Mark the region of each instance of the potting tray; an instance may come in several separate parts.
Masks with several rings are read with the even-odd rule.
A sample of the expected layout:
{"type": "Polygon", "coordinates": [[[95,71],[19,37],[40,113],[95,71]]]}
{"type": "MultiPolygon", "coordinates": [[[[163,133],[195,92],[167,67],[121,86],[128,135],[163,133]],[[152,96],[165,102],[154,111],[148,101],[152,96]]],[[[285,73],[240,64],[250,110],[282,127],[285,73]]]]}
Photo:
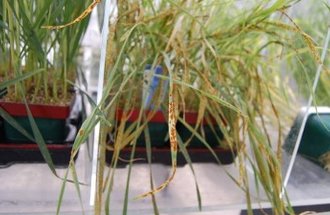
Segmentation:
{"type": "MultiPolygon", "coordinates": [[[[44,162],[44,159],[41,153],[37,144],[20,144],[4,143],[0,143],[0,164],[3,165],[14,163],[37,163],[44,162]]],[[[65,166],[69,164],[72,147],[72,144],[52,144],[47,146],[53,161],[54,165],[59,166],[65,166]]]]}
{"type": "MultiPolygon", "coordinates": [[[[59,166],[67,166],[69,163],[71,155],[71,152],[74,140],[82,121],[81,108],[81,103],[82,101],[80,96],[76,96],[75,102],[72,106],[70,113],[67,119],[62,120],[62,121],[58,127],[61,126],[60,130],[63,131],[63,138],[59,138],[55,141],[49,141],[45,139],[47,147],[52,158],[54,165],[59,166]]],[[[4,119],[0,118],[0,164],[5,165],[13,163],[36,163],[45,162],[37,144],[31,141],[23,141],[22,142],[23,138],[17,138],[16,142],[14,138],[7,138],[8,132],[5,132],[5,126],[4,119]]],[[[42,124],[39,123],[39,129],[45,133],[53,133],[52,127],[47,129],[44,128],[48,125],[44,123],[42,124]]],[[[11,134],[20,133],[17,131],[10,133],[11,134]]],[[[36,121],[42,119],[35,118],[36,121]]],[[[21,134],[18,135],[22,136],[21,134]]]]}
{"type": "MultiPolygon", "coordinates": [[[[0,120],[0,135],[1,133],[0,140],[0,164],[3,165],[14,163],[36,163],[45,162],[45,161],[41,153],[37,144],[29,142],[25,143],[20,143],[6,142],[3,137],[3,131],[2,120],[0,120]]],[[[54,165],[59,166],[67,166],[70,160],[71,152],[74,139],[75,135],[77,132],[77,126],[70,125],[72,126],[65,142],[51,144],[47,144],[47,147],[52,158],[54,165]]]]}
{"type": "MultiPolygon", "coordinates": [[[[57,105],[35,104],[29,104],[29,108],[37,126],[46,143],[53,143],[62,142],[66,137],[68,130],[66,124],[68,124],[67,120],[70,116],[70,113],[78,106],[76,105],[77,101],[75,94],[72,99],[71,105],[57,105]]],[[[8,102],[0,101],[0,107],[4,110],[31,136],[33,136],[33,131],[28,115],[25,104],[24,103],[8,102]]],[[[4,138],[6,142],[19,143],[24,143],[32,141],[24,135],[8,121],[3,120],[3,128],[4,138]]]]}
{"type": "MultiPolygon", "coordinates": [[[[159,163],[167,165],[172,165],[170,146],[168,135],[168,126],[163,112],[157,111],[148,123],[147,129],[149,130],[150,140],[152,144],[152,163],[159,163]]],[[[209,149],[205,147],[205,144],[201,141],[187,128],[182,123],[178,122],[176,128],[184,143],[189,140],[189,146],[186,148],[189,154],[191,161],[197,163],[217,163],[217,161],[209,149]]],[[[229,164],[233,162],[236,156],[235,152],[229,149],[218,147],[220,140],[224,138],[220,128],[209,126],[206,122],[206,117],[202,124],[205,137],[205,140],[214,151],[221,164],[229,164]]],[[[147,156],[146,143],[144,135],[143,133],[136,140],[136,149],[134,158],[137,159],[134,163],[147,163],[147,156]]],[[[132,149],[131,147],[126,147],[120,151],[120,158],[117,164],[119,166],[124,166],[128,163],[123,160],[130,160],[132,149]]],[[[187,112],[184,117],[187,123],[193,128],[195,127],[197,121],[198,115],[196,112],[187,112]]],[[[128,127],[139,118],[140,109],[133,109],[128,115],[126,127],[128,127]]],[[[177,155],[177,166],[184,166],[187,162],[183,154],[179,151],[177,155]]],[[[106,153],[106,162],[110,165],[113,155],[113,151],[108,150],[106,153]]],[[[116,113],[117,122],[123,117],[123,110],[118,109],[116,113]]],[[[107,142],[113,143],[113,138],[114,134],[109,134],[107,142]]],[[[146,115],[152,112],[145,111],[146,115]]]]}
{"type": "MultiPolygon", "coordinates": [[[[187,148],[190,158],[193,163],[217,163],[217,161],[208,148],[193,148],[187,148]]],[[[158,163],[166,165],[171,165],[171,152],[169,147],[165,147],[159,148],[155,147],[151,149],[151,163],[158,163]]],[[[236,156],[236,152],[231,150],[217,147],[218,148],[213,148],[214,152],[218,158],[221,164],[225,165],[233,163],[236,156]]],[[[118,167],[122,167],[127,165],[130,159],[132,151],[132,147],[128,147],[120,150],[120,158],[117,165],[118,167]]],[[[145,147],[136,147],[134,159],[134,163],[148,163],[147,156],[147,151],[145,147]]],[[[187,164],[187,162],[183,154],[178,150],[177,159],[177,165],[180,166],[187,164]]],[[[106,156],[106,161],[109,166],[114,152],[107,149],[106,156]]]]}

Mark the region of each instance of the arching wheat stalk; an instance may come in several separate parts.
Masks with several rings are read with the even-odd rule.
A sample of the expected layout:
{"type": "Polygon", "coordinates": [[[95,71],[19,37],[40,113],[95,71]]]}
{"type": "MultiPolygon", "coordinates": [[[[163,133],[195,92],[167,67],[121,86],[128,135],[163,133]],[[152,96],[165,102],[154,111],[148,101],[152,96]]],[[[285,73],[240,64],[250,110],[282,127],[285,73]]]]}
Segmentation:
{"type": "Polygon", "coordinates": [[[68,23],[62,25],[52,26],[42,26],[42,28],[45,28],[51,30],[56,30],[64,28],[70,26],[79,22],[88,16],[93,10],[96,6],[98,4],[102,1],[100,0],[94,0],[87,8],[87,9],[82,12],[79,16],[72,21],[68,23]]]}
{"type": "Polygon", "coordinates": [[[169,100],[168,111],[169,111],[168,116],[169,116],[168,123],[169,130],[170,146],[171,150],[172,168],[172,173],[169,177],[165,182],[155,189],[141,195],[136,198],[137,199],[144,198],[150,195],[152,195],[159,192],[168,186],[169,184],[173,179],[176,173],[177,165],[177,149],[178,143],[177,139],[176,126],[177,117],[176,119],[176,111],[175,104],[173,96],[173,83],[171,83],[170,86],[169,100]]]}

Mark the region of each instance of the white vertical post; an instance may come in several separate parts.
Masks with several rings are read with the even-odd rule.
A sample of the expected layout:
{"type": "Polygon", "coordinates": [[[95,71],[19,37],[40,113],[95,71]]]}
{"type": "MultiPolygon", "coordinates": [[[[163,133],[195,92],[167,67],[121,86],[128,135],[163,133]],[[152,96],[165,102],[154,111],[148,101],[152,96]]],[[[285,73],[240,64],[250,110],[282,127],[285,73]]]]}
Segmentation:
{"type": "Polygon", "coordinates": [[[330,37],[330,28],[329,26],[322,53],[321,57],[321,61],[319,65],[318,66],[313,85],[312,91],[310,94],[308,102],[305,110],[303,119],[300,128],[292,154],[288,168],[284,179],[282,192],[281,193],[281,197],[283,197],[284,191],[288,183],[292,170],[296,157],[300,144],[305,126],[306,122],[308,118],[310,108],[312,104],[314,94],[315,94],[318,83],[321,73],[323,65],[326,55],[329,43],[330,37]]]}
{"type": "MultiPolygon", "coordinates": [[[[104,74],[106,57],[106,53],[107,41],[109,30],[108,28],[110,16],[112,11],[114,11],[114,4],[110,5],[112,0],[105,0],[105,10],[104,14],[102,30],[101,39],[101,47],[100,60],[98,77],[97,98],[97,105],[99,105],[101,101],[103,95],[104,78],[104,74]]],[[[97,177],[96,179],[98,165],[99,147],[99,139],[100,127],[100,123],[99,123],[95,126],[94,130],[93,145],[93,152],[92,169],[91,178],[90,201],[90,205],[94,207],[96,188],[97,177]]]]}

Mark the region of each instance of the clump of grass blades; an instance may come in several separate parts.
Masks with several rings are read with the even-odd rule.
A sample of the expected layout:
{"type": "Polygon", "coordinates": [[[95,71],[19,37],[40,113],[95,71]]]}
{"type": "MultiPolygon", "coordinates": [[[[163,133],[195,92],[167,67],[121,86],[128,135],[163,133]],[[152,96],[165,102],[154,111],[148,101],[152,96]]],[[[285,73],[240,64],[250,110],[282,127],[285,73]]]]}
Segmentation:
{"type": "MultiPolygon", "coordinates": [[[[289,56],[288,63],[288,69],[291,70],[299,91],[306,100],[310,94],[312,86],[313,79],[315,76],[315,72],[318,65],[317,64],[304,45],[304,41],[300,40],[293,41],[297,49],[296,52],[296,56],[289,56]],[[303,75],[301,74],[303,71],[303,75]]],[[[324,18],[329,14],[329,7],[325,4],[313,4],[306,2],[308,5],[310,15],[310,19],[306,19],[299,14],[293,14],[294,19],[305,32],[312,36],[317,50],[321,49],[319,45],[324,39],[327,28],[327,22],[324,18]]],[[[329,106],[330,102],[330,95],[327,89],[330,83],[329,76],[329,71],[324,71],[321,75],[319,83],[314,96],[314,100],[316,105],[325,106],[329,106]]],[[[328,65],[329,61],[326,57],[324,65],[328,65]]]]}
{"type": "MultiPolygon", "coordinates": [[[[116,89],[111,80],[118,80],[119,84],[128,77],[127,84],[142,79],[145,64],[162,65],[165,71],[162,79],[169,79],[172,84],[170,88],[169,101],[173,101],[175,106],[169,103],[169,108],[165,107],[165,112],[178,112],[180,107],[182,111],[194,109],[202,117],[207,111],[213,113],[225,137],[225,142],[229,147],[239,149],[238,156],[246,156],[244,144],[245,137],[240,134],[244,133],[249,136],[255,160],[250,159],[255,171],[256,177],[266,192],[268,198],[274,205],[274,210],[286,210],[283,201],[279,199],[281,188],[281,180],[279,160],[279,147],[273,150],[267,137],[260,125],[254,118],[259,118],[264,122],[268,118],[268,114],[274,115],[273,104],[275,96],[281,96],[278,87],[270,82],[276,75],[274,62],[279,59],[272,59],[272,64],[266,59],[273,57],[264,55],[264,49],[272,49],[273,54],[277,54],[286,46],[284,35],[276,32],[279,28],[266,22],[272,22],[270,15],[287,5],[278,1],[271,6],[259,5],[247,11],[229,10],[233,13],[225,13],[235,2],[223,4],[211,2],[193,3],[186,1],[173,2],[169,1],[161,1],[159,5],[153,5],[147,2],[143,5],[133,2],[118,2],[118,21],[112,26],[113,36],[109,42],[108,53],[108,76],[104,78],[110,81],[106,84],[119,95],[124,93],[120,90],[121,84],[116,89]],[[193,101],[186,95],[195,94],[193,101]],[[123,72],[124,65],[128,66],[128,71],[123,72]],[[268,110],[264,107],[268,103],[268,110]],[[169,110],[174,107],[175,111],[169,110]],[[225,127],[223,121],[227,122],[225,127]]],[[[115,143],[120,144],[126,133],[122,130],[118,130],[117,137],[121,137],[115,143]]],[[[164,187],[172,179],[172,175],[163,185],[148,194],[152,195],[164,187]]],[[[173,158],[173,172],[175,172],[175,161],[176,145],[172,148],[173,158]]],[[[116,101],[119,96],[112,100],[111,107],[115,107],[116,101]]],[[[242,188],[248,192],[247,184],[241,184],[242,188]]],[[[114,110],[107,104],[105,109],[114,110]]],[[[249,192],[246,197],[250,199],[249,192]]]]}
{"type": "MultiPolygon", "coordinates": [[[[0,107],[0,114],[3,119],[7,121],[30,140],[37,143],[41,153],[54,175],[58,177],[50,153],[27,104],[28,103],[67,104],[71,97],[69,94],[71,88],[68,84],[69,81],[74,82],[77,63],[76,59],[80,41],[87,27],[88,19],[86,19],[71,28],[58,32],[49,31],[40,27],[50,22],[67,22],[82,12],[87,5],[86,1],[81,0],[77,1],[69,1],[63,0],[53,1],[49,0],[35,1],[24,0],[20,1],[15,1],[5,0],[0,2],[0,89],[2,93],[4,88],[8,88],[8,94],[1,100],[10,101],[16,101],[25,103],[26,108],[33,135],[29,134],[17,121],[0,107]]],[[[79,194],[80,192],[72,157],[70,169],[79,194]]],[[[67,181],[68,173],[64,177],[64,181],[67,181]]],[[[72,156],[74,157],[77,152],[73,151],[72,156]]]]}
{"type": "MultiPolygon", "coordinates": [[[[171,141],[172,169],[173,174],[161,185],[156,189],[151,182],[151,191],[141,197],[152,196],[154,209],[157,210],[154,194],[167,186],[174,176],[176,169],[176,155],[178,147],[183,151],[185,150],[174,127],[177,120],[184,121],[178,113],[182,111],[197,111],[199,120],[208,113],[214,118],[224,135],[224,141],[219,143],[237,151],[237,165],[240,174],[239,178],[231,177],[245,192],[250,215],[252,202],[267,200],[272,204],[273,214],[293,213],[288,202],[280,194],[282,190],[281,159],[282,130],[284,126],[282,119],[292,118],[290,111],[289,88],[282,83],[281,64],[284,55],[296,54],[296,48],[290,42],[290,38],[302,38],[303,44],[314,60],[318,61],[319,57],[311,38],[294,23],[286,24],[283,20],[285,16],[284,10],[295,1],[257,1],[245,8],[235,1],[191,1],[185,0],[177,1],[165,0],[156,2],[150,1],[122,1],[117,2],[118,13],[115,20],[109,27],[105,81],[103,96],[100,103],[83,125],[84,136],[75,143],[80,145],[96,123],[101,121],[100,144],[100,155],[98,173],[98,184],[95,213],[100,214],[103,207],[103,195],[106,195],[105,212],[109,215],[111,194],[115,168],[111,168],[104,180],[105,163],[106,137],[110,130],[115,134],[113,148],[116,154],[112,159],[112,166],[116,167],[121,149],[127,145],[132,145],[132,151],[127,182],[123,212],[127,213],[130,176],[135,150],[137,138],[143,131],[146,124],[143,114],[143,99],[141,99],[143,84],[143,75],[146,65],[161,65],[164,71],[162,75],[157,76],[164,81],[169,81],[168,99],[162,101],[155,99],[155,110],[159,109],[168,114],[169,134],[171,141]],[[140,107],[141,111],[134,130],[125,130],[125,118],[117,128],[114,122],[115,111],[119,107],[129,113],[133,107],[140,107]],[[252,166],[257,190],[263,191],[265,195],[251,194],[247,166],[252,166]],[[274,127],[278,130],[276,142],[271,137],[274,127]],[[252,152],[248,153],[249,147],[252,152]]],[[[201,200],[197,181],[196,188],[200,206],[201,200]]],[[[146,147],[149,156],[151,152],[150,141],[146,147]]],[[[204,139],[205,146],[212,149],[204,139]]],[[[188,163],[194,171],[187,155],[188,163]]],[[[194,135],[199,136],[195,130],[194,135]]]]}
{"type": "MultiPolygon", "coordinates": [[[[83,2],[84,4],[61,1],[1,1],[0,10],[1,48],[3,57],[1,65],[1,70],[0,77],[2,81],[14,80],[24,76],[24,96],[28,97],[30,103],[67,103],[69,86],[67,80],[74,81],[77,63],[76,58],[80,40],[86,29],[88,21],[87,19],[74,26],[70,29],[66,29],[61,32],[53,32],[40,28],[46,23],[51,22],[71,20],[73,17],[82,12],[87,4],[83,2]],[[38,74],[34,73],[38,70],[38,74]]],[[[8,87],[8,95],[4,99],[12,101],[22,101],[22,97],[17,90],[17,82],[8,87]]]]}

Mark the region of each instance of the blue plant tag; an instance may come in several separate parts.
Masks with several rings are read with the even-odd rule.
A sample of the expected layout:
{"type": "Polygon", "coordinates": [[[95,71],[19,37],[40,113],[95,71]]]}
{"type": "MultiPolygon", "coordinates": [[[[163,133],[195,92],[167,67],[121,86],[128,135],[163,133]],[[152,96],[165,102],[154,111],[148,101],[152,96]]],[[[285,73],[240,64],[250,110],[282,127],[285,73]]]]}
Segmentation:
{"type": "MultiPolygon", "coordinates": [[[[161,79],[156,75],[161,75],[163,74],[163,70],[161,66],[157,66],[153,68],[152,66],[148,64],[145,68],[144,75],[143,94],[143,108],[146,109],[152,109],[155,107],[151,103],[157,89],[160,85],[161,79]]],[[[161,96],[159,98],[164,101],[165,96],[168,86],[168,81],[164,81],[164,83],[163,92],[161,92],[161,96]]]]}

